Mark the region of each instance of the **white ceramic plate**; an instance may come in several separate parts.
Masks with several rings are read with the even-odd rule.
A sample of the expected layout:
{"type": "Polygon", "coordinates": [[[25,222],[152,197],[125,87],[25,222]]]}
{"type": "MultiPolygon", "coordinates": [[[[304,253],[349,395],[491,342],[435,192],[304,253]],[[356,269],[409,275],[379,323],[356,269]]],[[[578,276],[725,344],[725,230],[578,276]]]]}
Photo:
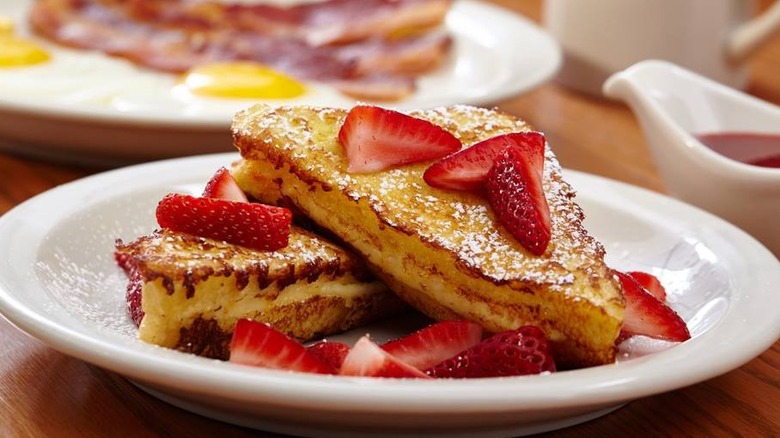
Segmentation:
{"type": "MultiPolygon", "coordinates": [[[[63,158],[116,160],[160,158],[232,150],[228,130],[233,114],[257,101],[244,99],[211,99],[196,97],[176,87],[176,77],[139,68],[123,60],[88,52],[66,49],[41,41],[53,55],[52,62],[29,67],[0,70],[0,140],[24,152],[58,156],[63,158]]],[[[489,104],[528,90],[549,78],[559,67],[561,50],[554,40],[531,21],[489,4],[471,0],[457,0],[446,19],[446,28],[454,38],[453,53],[439,70],[420,79],[418,91],[410,98],[389,106],[401,109],[427,108],[452,104],[489,104]]],[[[325,87],[315,87],[311,93],[300,99],[277,101],[287,103],[307,103],[351,108],[355,102],[325,87]]],[[[29,35],[25,19],[31,0],[0,3],[0,15],[13,18],[22,34],[29,35]]]]}
{"type": "MultiPolygon", "coordinates": [[[[312,375],[243,367],[160,348],[138,341],[124,303],[125,279],[111,257],[115,238],[128,240],[154,229],[154,208],[158,200],[170,191],[199,192],[215,169],[238,158],[231,153],[158,162],[107,172],[56,188],[25,202],[0,219],[0,311],[15,325],[60,351],[125,376],[156,396],[189,410],[234,423],[284,433],[312,435],[340,435],[513,436],[558,428],[593,418],[629,401],[702,381],[734,369],[766,350],[780,335],[780,297],[775,290],[780,281],[780,262],[747,234],[711,215],[670,198],[610,180],[571,171],[565,173],[579,192],[578,199],[588,214],[587,226],[606,244],[611,265],[620,269],[641,269],[657,274],[666,285],[672,306],[686,319],[694,338],[677,346],[638,342],[630,346],[617,364],[542,376],[454,381],[413,381],[312,375]]],[[[369,330],[377,339],[405,333],[409,326],[388,323],[360,329],[344,336],[353,338],[369,330]]]]}

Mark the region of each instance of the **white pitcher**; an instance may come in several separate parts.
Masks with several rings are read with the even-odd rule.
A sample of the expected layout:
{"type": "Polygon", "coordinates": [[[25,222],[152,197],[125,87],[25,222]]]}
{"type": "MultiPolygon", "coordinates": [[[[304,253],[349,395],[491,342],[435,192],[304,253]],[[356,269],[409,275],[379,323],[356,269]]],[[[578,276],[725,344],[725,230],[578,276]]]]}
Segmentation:
{"type": "MultiPolygon", "coordinates": [[[[714,151],[696,139],[696,134],[719,132],[758,133],[780,137],[780,107],[728,87],[670,63],[650,60],[638,63],[610,77],[604,85],[604,94],[627,103],[637,116],[663,181],[670,194],[720,216],[747,231],[780,257],[780,168],[759,167],[731,159],[714,151]]],[[[777,155],[777,149],[769,152],[777,155]]]]}
{"type": "Polygon", "coordinates": [[[563,84],[584,92],[600,95],[602,82],[611,74],[644,59],[661,59],[670,61],[732,87],[740,89],[746,85],[747,69],[743,60],[780,28],[780,0],[759,16],[755,16],[755,2],[751,0],[545,0],[542,18],[545,25],[563,48],[564,59],[556,80],[563,84]]]}

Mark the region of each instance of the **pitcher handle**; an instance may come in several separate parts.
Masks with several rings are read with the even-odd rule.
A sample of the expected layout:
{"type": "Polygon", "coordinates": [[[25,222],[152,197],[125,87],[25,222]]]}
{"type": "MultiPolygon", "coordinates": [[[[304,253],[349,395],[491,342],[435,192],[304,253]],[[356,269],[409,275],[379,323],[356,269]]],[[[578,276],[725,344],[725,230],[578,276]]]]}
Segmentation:
{"type": "Polygon", "coordinates": [[[780,30],[780,1],[776,1],[773,5],[768,8],[764,13],[741,25],[732,32],[728,41],[726,49],[727,54],[732,61],[738,62],[749,55],[772,36],[776,31],[780,30]]]}

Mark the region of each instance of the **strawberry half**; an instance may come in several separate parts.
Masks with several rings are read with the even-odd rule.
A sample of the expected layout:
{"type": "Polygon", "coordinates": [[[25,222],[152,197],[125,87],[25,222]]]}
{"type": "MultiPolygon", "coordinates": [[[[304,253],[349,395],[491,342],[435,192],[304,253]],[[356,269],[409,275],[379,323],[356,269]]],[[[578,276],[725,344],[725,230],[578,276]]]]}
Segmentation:
{"type": "Polygon", "coordinates": [[[666,290],[658,278],[651,274],[639,271],[625,272],[639,283],[643,288],[657,299],[663,302],[666,300],[666,290]]]}
{"type": "Polygon", "coordinates": [[[419,369],[426,369],[467,349],[480,342],[482,335],[482,328],[477,324],[465,321],[445,321],[430,325],[411,334],[384,344],[382,348],[404,362],[419,369]]]}
{"type": "Polygon", "coordinates": [[[513,235],[526,250],[535,255],[541,255],[545,252],[551,237],[550,210],[542,186],[542,168],[535,165],[535,159],[528,159],[520,149],[508,148],[498,159],[488,173],[485,184],[487,198],[500,223],[513,235]]]}
{"type": "Polygon", "coordinates": [[[526,131],[495,136],[449,155],[434,163],[423,173],[423,178],[430,186],[445,189],[464,191],[475,191],[481,188],[488,173],[495,162],[504,152],[508,148],[516,148],[521,150],[526,158],[531,161],[532,168],[543,168],[544,158],[545,139],[541,133],[534,131],[526,131]]]}
{"type": "Polygon", "coordinates": [[[325,374],[335,374],[336,370],[332,367],[307,350],[302,344],[273,328],[267,324],[246,319],[239,319],[236,324],[230,346],[230,361],[235,363],[253,366],[302,372],[325,374]]]}
{"type": "MultiPolygon", "coordinates": [[[[123,252],[115,251],[114,256],[115,260],[118,265],[124,272],[128,278],[126,289],[126,302],[130,316],[135,325],[139,326],[144,316],[144,312],[141,304],[143,280],[140,271],[135,264],[132,258],[123,252]]],[[[118,245],[121,242],[117,241],[118,245]]]]}
{"type": "Polygon", "coordinates": [[[499,333],[490,337],[476,345],[426,370],[427,375],[439,378],[467,378],[513,376],[552,372],[556,370],[549,343],[543,331],[537,327],[528,325],[515,330],[499,333]]]}
{"type": "Polygon", "coordinates": [[[619,340],[635,335],[641,335],[669,341],[680,342],[690,339],[690,334],[685,323],[675,311],[649,293],[631,276],[621,272],[614,271],[620,280],[626,302],[626,306],[622,330],[619,340]]]}
{"type": "Polygon", "coordinates": [[[328,364],[335,370],[340,370],[344,360],[351,348],[346,344],[339,342],[321,341],[313,344],[307,347],[307,350],[324,362],[328,364]]]}
{"type": "Polygon", "coordinates": [[[145,313],[142,307],[142,293],[143,281],[140,269],[131,269],[128,273],[128,282],[126,288],[126,301],[129,313],[132,320],[136,326],[140,326],[140,325],[145,313]]]}
{"type": "Polygon", "coordinates": [[[347,172],[366,173],[378,171],[393,167],[442,157],[458,150],[462,147],[462,143],[449,132],[430,122],[395,111],[374,106],[358,105],[350,110],[339,132],[338,137],[346,153],[348,164],[347,172]]]}
{"type": "Polygon", "coordinates": [[[206,184],[203,194],[204,197],[216,198],[240,202],[248,202],[248,199],[245,193],[241,190],[233,177],[227,169],[221,166],[206,184]]]}
{"type": "Polygon", "coordinates": [[[202,237],[216,239],[259,250],[274,250],[282,248],[288,244],[292,215],[289,209],[256,203],[237,202],[214,198],[198,197],[180,194],[169,194],[163,198],[157,206],[156,215],[158,223],[161,227],[202,237]]]}
{"type": "Polygon", "coordinates": [[[376,344],[367,336],[363,336],[357,341],[343,361],[340,371],[340,375],[378,377],[405,378],[430,378],[427,374],[395,357],[381,348],[376,344]]]}

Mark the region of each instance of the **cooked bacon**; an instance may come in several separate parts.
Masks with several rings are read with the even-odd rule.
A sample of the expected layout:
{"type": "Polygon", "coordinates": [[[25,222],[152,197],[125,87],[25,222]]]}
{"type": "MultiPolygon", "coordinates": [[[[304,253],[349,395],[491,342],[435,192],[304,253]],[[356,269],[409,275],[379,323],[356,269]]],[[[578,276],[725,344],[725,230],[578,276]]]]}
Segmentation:
{"type": "Polygon", "coordinates": [[[304,3],[286,7],[270,4],[228,4],[218,1],[144,0],[102,0],[106,4],[123,9],[127,15],[142,21],[151,21],[167,26],[212,29],[226,28],[243,31],[300,39],[311,45],[343,44],[378,36],[388,36],[414,29],[423,29],[439,25],[443,20],[453,0],[330,0],[304,3]]]}
{"type": "Polygon", "coordinates": [[[412,77],[390,76],[374,76],[361,78],[354,80],[336,80],[328,83],[337,89],[342,93],[360,100],[379,101],[387,101],[398,100],[407,97],[413,93],[415,89],[414,79],[412,77]]]}
{"type": "Polygon", "coordinates": [[[423,14],[424,20],[404,17],[414,11],[439,9],[451,0],[331,0],[285,8],[262,5],[225,4],[212,1],[154,0],[40,0],[31,8],[30,19],[33,29],[43,36],[68,46],[99,51],[128,59],[140,65],[167,72],[180,73],[198,65],[222,61],[249,60],[261,63],[298,78],[329,83],[355,97],[374,100],[390,100],[405,97],[414,90],[414,76],[435,68],[445,57],[451,41],[449,36],[433,32],[401,38],[387,37],[386,33],[433,22],[433,14],[423,14]],[[373,5],[378,9],[363,20],[347,14],[361,14],[368,5],[373,5]],[[374,33],[368,34],[368,25],[383,16],[391,24],[377,25],[374,33]],[[324,42],[343,44],[319,45],[324,42]],[[330,17],[340,17],[329,22],[330,17]]]}
{"type": "Polygon", "coordinates": [[[446,35],[434,33],[416,38],[409,38],[389,41],[380,39],[369,40],[362,43],[343,46],[338,50],[340,59],[355,60],[358,73],[369,75],[373,72],[380,72],[384,74],[410,75],[423,73],[437,68],[445,58],[451,44],[451,39],[446,35]]]}

